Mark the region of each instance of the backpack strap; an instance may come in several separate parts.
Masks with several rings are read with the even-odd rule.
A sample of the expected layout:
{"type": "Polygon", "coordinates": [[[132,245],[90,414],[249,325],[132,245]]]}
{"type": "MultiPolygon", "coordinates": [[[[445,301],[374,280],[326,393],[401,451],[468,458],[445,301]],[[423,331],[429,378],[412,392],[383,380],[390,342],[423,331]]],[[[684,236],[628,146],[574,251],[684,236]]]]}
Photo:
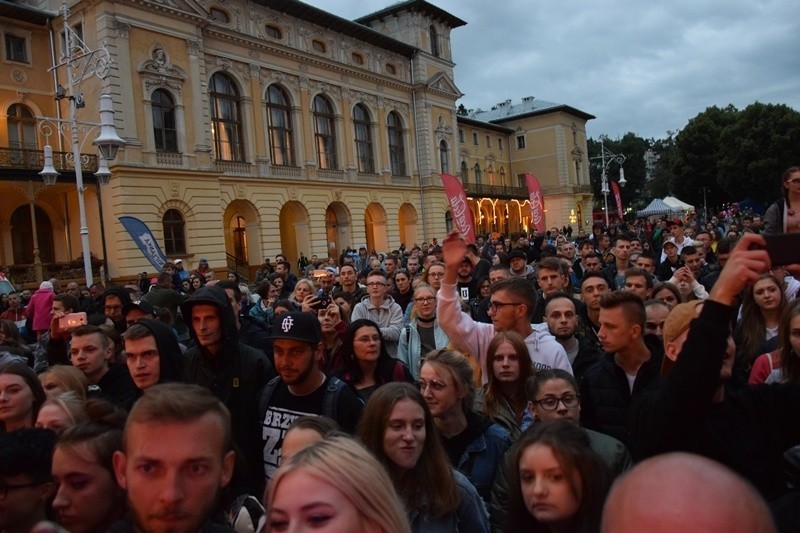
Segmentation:
{"type": "Polygon", "coordinates": [[[262,389],[258,400],[258,421],[259,425],[263,423],[271,398],[277,386],[280,382],[280,376],[276,376],[269,381],[262,389]]]}

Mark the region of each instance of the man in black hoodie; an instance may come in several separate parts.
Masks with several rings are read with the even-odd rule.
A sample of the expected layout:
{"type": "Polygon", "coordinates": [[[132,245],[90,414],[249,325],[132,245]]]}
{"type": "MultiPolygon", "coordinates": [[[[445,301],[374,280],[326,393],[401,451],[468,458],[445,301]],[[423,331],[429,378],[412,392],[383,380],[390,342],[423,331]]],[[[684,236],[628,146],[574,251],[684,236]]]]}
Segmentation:
{"type": "Polygon", "coordinates": [[[191,337],[197,343],[184,354],[183,382],[201,385],[211,390],[226,406],[233,416],[233,437],[242,454],[252,487],[258,487],[263,481],[259,467],[261,460],[260,439],[254,437],[253,427],[258,427],[257,412],[257,400],[260,389],[276,374],[272,365],[263,352],[240,342],[233,311],[225,290],[214,284],[197,290],[181,306],[181,311],[188,324],[191,337]]]}
{"type": "Polygon", "coordinates": [[[174,333],[168,325],[156,319],[142,318],[131,325],[123,336],[125,347],[126,360],[129,371],[140,396],[148,388],[159,383],[181,381],[182,361],[182,355],[174,333]]]}

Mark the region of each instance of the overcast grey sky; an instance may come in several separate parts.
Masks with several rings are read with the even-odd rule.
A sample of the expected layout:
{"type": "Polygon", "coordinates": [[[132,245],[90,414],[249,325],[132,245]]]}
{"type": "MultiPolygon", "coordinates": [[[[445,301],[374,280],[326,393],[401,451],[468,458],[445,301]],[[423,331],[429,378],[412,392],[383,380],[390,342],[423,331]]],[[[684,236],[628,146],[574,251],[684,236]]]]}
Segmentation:
{"type": "MultiPolygon", "coordinates": [[[[509,98],[515,103],[525,96],[566,104],[597,116],[588,125],[589,135],[616,138],[630,131],[647,138],[666,136],[666,132],[682,129],[690,118],[712,105],[725,106],[731,103],[740,109],[753,102],[784,103],[800,111],[800,1],[796,0],[570,0],[429,0],[468,23],[452,32],[456,83],[465,96],[459,101],[469,108],[488,108],[509,98]]],[[[311,4],[350,20],[393,4],[391,0],[304,0],[311,4]]]]}

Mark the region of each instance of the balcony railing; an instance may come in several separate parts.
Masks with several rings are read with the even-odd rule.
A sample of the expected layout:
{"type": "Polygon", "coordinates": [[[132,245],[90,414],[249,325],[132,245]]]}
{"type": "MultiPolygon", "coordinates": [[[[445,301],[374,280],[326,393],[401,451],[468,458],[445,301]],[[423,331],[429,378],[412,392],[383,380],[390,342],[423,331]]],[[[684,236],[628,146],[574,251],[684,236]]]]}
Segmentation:
{"type": "MultiPolygon", "coordinates": [[[[85,280],[85,272],[82,257],[69,262],[47,263],[42,264],[44,279],[50,279],[55,278],[59,280],[85,280]]],[[[19,286],[36,282],[34,265],[30,263],[21,263],[17,264],[9,265],[7,272],[9,277],[15,285],[19,286]]],[[[99,278],[100,274],[100,270],[104,263],[101,259],[91,256],[92,278],[99,278]]]]}
{"type": "Polygon", "coordinates": [[[183,154],[179,152],[169,152],[157,151],[156,154],[156,160],[157,164],[165,166],[181,167],[183,164],[183,154]]]}
{"type": "MultiPolygon", "coordinates": [[[[20,169],[40,171],[44,166],[44,154],[43,150],[39,150],[12,148],[0,147],[0,168],[5,169],[20,169]]],[[[53,151],[53,164],[56,169],[62,172],[70,172],[74,171],[72,152],[59,152],[53,151]]],[[[81,154],[80,159],[81,169],[85,172],[94,173],[97,169],[97,156],[93,154],[81,154]]]]}
{"type": "Polygon", "coordinates": [[[251,174],[251,164],[245,162],[218,160],[216,162],[217,171],[218,170],[226,174],[234,175],[247,176],[251,174]]]}

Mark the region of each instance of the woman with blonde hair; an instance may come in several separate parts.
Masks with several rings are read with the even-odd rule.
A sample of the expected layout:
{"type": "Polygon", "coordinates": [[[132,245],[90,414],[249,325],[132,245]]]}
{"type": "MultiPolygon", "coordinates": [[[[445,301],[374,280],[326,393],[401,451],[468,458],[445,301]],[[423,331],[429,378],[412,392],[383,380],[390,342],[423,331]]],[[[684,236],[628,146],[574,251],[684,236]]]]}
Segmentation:
{"type": "Polygon", "coordinates": [[[44,372],[40,373],[38,378],[48,398],[54,398],[65,392],[71,391],[81,398],[85,400],[89,383],[87,378],[78,368],[67,365],[54,365],[44,372]]]}
{"type": "Polygon", "coordinates": [[[333,436],[300,450],[279,468],[271,482],[264,502],[267,510],[267,531],[295,531],[304,527],[329,531],[365,531],[387,533],[410,533],[409,525],[401,502],[388,475],[379,462],[360,444],[347,436],[333,436]],[[304,508],[313,503],[316,511],[312,513],[304,512],[304,508]]]}
{"type": "Polygon", "coordinates": [[[415,380],[419,378],[419,373],[422,362],[421,354],[447,347],[449,340],[447,334],[442,331],[436,318],[436,290],[428,284],[421,284],[414,291],[412,303],[414,312],[408,325],[401,331],[397,353],[397,359],[403,362],[408,368],[415,380]]]}
{"type": "Polygon", "coordinates": [[[69,391],[61,394],[56,397],[47,399],[43,404],[39,411],[36,421],[35,427],[51,429],[58,435],[67,428],[88,420],[88,415],[86,407],[86,400],[77,395],[75,392],[69,391]]]}

